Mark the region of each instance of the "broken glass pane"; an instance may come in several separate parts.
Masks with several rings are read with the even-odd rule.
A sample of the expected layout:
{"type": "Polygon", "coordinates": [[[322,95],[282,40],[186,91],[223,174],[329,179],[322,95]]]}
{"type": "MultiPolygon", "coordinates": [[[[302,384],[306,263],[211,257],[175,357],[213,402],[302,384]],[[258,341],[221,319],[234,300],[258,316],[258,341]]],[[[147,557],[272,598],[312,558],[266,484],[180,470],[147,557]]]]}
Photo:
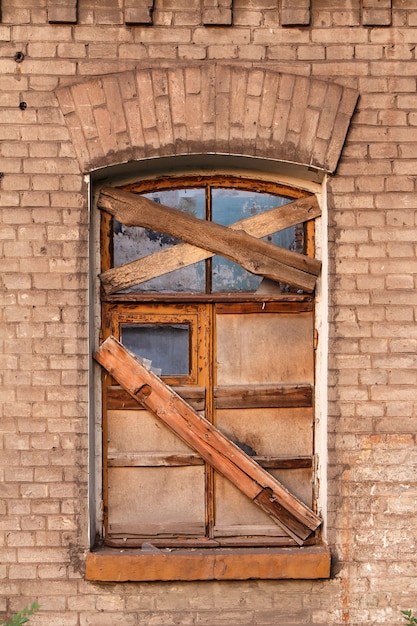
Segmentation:
{"type": "MultiPolygon", "coordinates": [[[[116,267],[174,246],[180,242],[175,237],[146,228],[138,227],[130,227],[120,224],[117,220],[113,220],[113,242],[114,266],[116,267]]],[[[203,261],[168,273],[130,288],[128,291],[143,292],[155,291],[162,292],[193,292],[200,293],[205,291],[205,265],[203,261]]],[[[205,219],[205,190],[201,188],[191,188],[189,189],[176,189],[164,191],[159,191],[143,194],[147,198],[163,205],[183,211],[188,214],[201,219],[205,219]]]]}
{"type": "MultiPolygon", "coordinates": [[[[289,203],[293,200],[271,194],[233,189],[216,188],[212,190],[212,221],[226,226],[239,221],[289,203]]],[[[214,256],[212,263],[212,292],[255,292],[263,279],[248,272],[239,265],[220,256],[214,256]]],[[[296,227],[291,227],[263,238],[265,241],[291,250],[294,249],[296,238],[296,227]]]]}
{"type": "Polygon", "coordinates": [[[188,324],[134,324],[121,326],[121,343],[147,366],[161,371],[161,375],[188,375],[190,371],[190,330],[188,324]]]}

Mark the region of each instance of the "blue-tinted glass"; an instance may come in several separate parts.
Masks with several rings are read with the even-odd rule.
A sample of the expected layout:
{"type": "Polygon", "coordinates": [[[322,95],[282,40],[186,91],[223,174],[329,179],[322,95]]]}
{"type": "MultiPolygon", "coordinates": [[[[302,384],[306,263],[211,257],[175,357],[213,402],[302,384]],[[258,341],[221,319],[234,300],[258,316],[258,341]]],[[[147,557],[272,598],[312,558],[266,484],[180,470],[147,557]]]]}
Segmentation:
{"type": "MultiPolygon", "coordinates": [[[[156,232],[146,228],[138,227],[127,227],[114,220],[113,244],[114,252],[114,266],[118,266],[169,248],[179,243],[178,239],[165,234],[156,232]]],[[[162,275],[149,280],[129,289],[129,291],[142,292],[154,291],[159,292],[205,292],[205,265],[203,261],[162,275]]],[[[148,193],[143,195],[148,198],[163,205],[178,209],[201,219],[205,219],[205,190],[201,188],[195,189],[178,189],[148,193]]]]}
{"type": "MultiPolygon", "coordinates": [[[[231,224],[291,202],[289,199],[270,194],[232,189],[222,189],[218,188],[212,190],[212,218],[214,222],[227,226],[231,224]]],[[[262,281],[262,277],[256,276],[246,271],[239,265],[220,256],[214,256],[212,263],[212,292],[249,292],[256,291],[262,281]]],[[[264,240],[287,249],[294,249],[296,233],[296,227],[292,227],[282,231],[266,236],[264,240]]]]}
{"type": "Polygon", "coordinates": [[[143,324],[141,325],[122,325],[121,332],[121,342],[126,348],[142,361],[146,359],[151,362],[152,369],[160,370],[161,375],[188,375],[190,371],[189,326],[185,324],[143,324]]]}

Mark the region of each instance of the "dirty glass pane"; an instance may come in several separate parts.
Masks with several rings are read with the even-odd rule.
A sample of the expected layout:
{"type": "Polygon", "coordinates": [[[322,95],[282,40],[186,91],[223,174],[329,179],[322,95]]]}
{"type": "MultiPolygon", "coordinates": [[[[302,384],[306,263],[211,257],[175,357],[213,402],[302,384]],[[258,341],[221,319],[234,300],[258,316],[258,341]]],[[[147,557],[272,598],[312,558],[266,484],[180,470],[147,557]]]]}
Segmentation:
{"type": "MultiPolygon", "coordinates": [[[[293,200],[271,194],[231,189],[216,188],[212,190],[212,218],[214,222],[224,225],[228,225],[283,205],[293,200]]],[[[246,271],[239,265],[219,256],[214,256],[212,263],[212,292],[251,292],[256,291],[262,281],[262,277],[256,276],[246,271]]],[[[299,229],[295,226],[273,234],[263,238],[264,240],[287,249],[295,250],[299,229]]]]}
{"type": "Polygon", "coordinates": [[[121,343],[132,353],[159,375],[188,375],[190,371],[190,330],[188,324],[148,324],[136,325],[121,325],[121,343]]]}
{"type": "MultiPolygon", "coordinates": [[[[127,227],[114,220],[113,235],[114,267],[118,266],[169,248],[180,242],[177,238],[145,228],[139,227],[127,227]]],[[[203,261],[163,275],[130,288],[128,291],[143,292],[155,291],[162,292],[205,292],[205,265],[203,261]]],[[[201,219],[205,219],[205,190],[202,188],[176,189],[164,191],[159,191],[143,194],[147,198],[169,207],[178,209],[201,219]]]]}

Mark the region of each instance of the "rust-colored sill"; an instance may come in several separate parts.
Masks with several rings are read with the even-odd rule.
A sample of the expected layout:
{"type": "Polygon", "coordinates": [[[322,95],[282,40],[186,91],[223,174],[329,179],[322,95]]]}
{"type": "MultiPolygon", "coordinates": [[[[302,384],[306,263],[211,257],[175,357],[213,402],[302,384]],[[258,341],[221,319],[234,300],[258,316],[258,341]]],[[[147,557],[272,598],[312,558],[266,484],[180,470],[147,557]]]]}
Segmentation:
{"type": "Polygon", "coordinates": [[[134,549],[101,548],[88,554],[86,560],[86,579],[93,581],[122,582],[129,581],[169,581],[274,579],[315,579],[328,578],[330,574],[330,550],[325,546],[312,546],[303,548],[248,548],[178,549],[172,550],[162,549],[158,552],[150,553],[134,549]]]}

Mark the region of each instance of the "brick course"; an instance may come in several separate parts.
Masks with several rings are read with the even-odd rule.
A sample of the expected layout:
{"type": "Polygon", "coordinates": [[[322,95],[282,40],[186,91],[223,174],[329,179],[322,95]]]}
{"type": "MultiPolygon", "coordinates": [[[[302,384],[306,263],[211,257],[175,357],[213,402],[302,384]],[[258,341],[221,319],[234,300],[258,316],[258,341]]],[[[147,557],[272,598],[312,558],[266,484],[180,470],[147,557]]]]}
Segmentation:
{"type": "Polygon", "coordinates": [[[415,0],[317,0],[279,3],[275,0],[236,0],[232,3],[164,0],[138,3],[115,1],[2,0],[0,32],[0,227],[1,272],[0,437],[0,610],[6,614],[37,600],[43,605],[32,624],[72,626],[203,624],[367,626],[402,624],[400,610],[416,606],[415,550],[416,438],[416,234],[416,13],[415,0]],[[329,310],[328,539],[334,558],[333,577],[327,581],[255,581],[237,582],[89,584],[83,577],[84,554],[88,547],[87,524],[88,314],[88,192],[84,175],[93,168],[145,157],[204,151],[234,152],[257,157],[272,156],[328,170],[329,252],[329,310]],[[144,16],[131,13],[142,6],[154,24],[136,25],[144,16]],[[15,52],[24,52],[22,63],[14,61],[15,52]]]}

